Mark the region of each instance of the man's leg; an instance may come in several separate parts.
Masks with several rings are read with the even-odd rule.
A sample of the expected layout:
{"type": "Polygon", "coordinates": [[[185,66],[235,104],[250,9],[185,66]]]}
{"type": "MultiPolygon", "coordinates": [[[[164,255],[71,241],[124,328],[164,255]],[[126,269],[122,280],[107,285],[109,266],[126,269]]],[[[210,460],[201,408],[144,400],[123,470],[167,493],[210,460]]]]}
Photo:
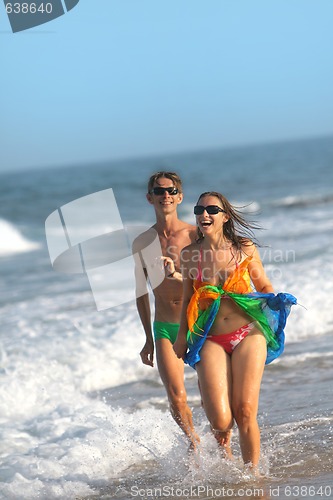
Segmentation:
{"type": "Polygon", "coordinates": [[[187,403],[187,397],[184,382],[184,364],[182,360],[177,358],[173,350],[172,343],[167,339],[157,339],[155,344],[156,350],[156,356],[160,377],[166,389],[170,406],[171,413],[174,419],[187,436],[194,449],[200,440],[194,430],[192,418],[192,413],[187,403]]]}

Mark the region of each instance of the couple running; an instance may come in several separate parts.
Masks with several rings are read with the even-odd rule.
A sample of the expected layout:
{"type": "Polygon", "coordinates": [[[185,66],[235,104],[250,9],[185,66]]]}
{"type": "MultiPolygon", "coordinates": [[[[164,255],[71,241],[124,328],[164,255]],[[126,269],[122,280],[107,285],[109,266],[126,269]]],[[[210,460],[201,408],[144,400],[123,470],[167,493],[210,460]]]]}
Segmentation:
{"type": "MultiPolygon", "coordinates": [[[[155,302],[155,315],[152,329],[151,312],[148,292],[137,299],[137,308],[146,336],[146,342],[140,354],[143,363],[152,366],[154,361],[154,347],[160,377],[166,389],[172,416],[188,438],[191,448],[196,449],[200,441],[194,429],[191,410],[188,405],[184,381],[184,361],[197,370],[202,403],[213,433],[219,445],[224,448],[227,456],[231,456],[230,444],[231,430],[235,419],[238,427],[243,462],[253,468],[258,466],[260,451],[260,432],[257,421],[260,386],[265,364],[279,355],[283,349],[283,326],[280,320],[278,331],[274,332],[262,314],[263,303],[271,301],[266,310],[272,306],[273,314],[289,313],[290,303],[294,298],[283,294],[274,295],[272,286],[265,272],[257,249],[252,231],[255,227],[245,220],[220,192],[203,192],[194,208],[196,227],[182,221],[177,216],[177,207],[183,201],[182,182],[177,173],[161,171],[151,176],[148,182],[147,200],[155,208],[156,222],[151,229],[157,232],[160,242],[165,273],[164,281],[153,290],[155,302]],[[252,284],[257,292],[253,298],[252,284]]],[[[140,253],[151,238],[148,231],[138,236],[133,245],[133,253],[140,253]]]]}

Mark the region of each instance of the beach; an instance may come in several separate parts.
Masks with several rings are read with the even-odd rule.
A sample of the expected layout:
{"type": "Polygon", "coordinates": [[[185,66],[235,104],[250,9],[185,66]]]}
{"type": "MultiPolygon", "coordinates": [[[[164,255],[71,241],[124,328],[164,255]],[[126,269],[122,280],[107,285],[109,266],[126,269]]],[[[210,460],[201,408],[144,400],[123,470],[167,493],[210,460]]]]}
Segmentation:
{"type": "MultiPolygon", "coordinates": [[[[1,333],[0,338],[0,411],[1,433],[0,499],[70,499],[191,498],[333,498],[332,424],[333,332],[332,294],[333,174],[333,137],[320,138],[106,163],[68,166],[63,168],[0,174],[0,280],[1,333]],[[148,177],[157,170],[177,171],[184,182],[184,200],[179,209],[179,217],[194,224],[193,208],[200,192],[217,189],[250,218],[257,220],[264,229],[256,232],[265,269],[277,292],[288,292],[297,297],[298,304],[293,307],[287,324],[285,352],[264,370],[258,418],[262,434],[260,470],[262,478],[255,481],[242,466],[236,426],[232,437],[233,462],[224,460],[212,436],[201,404],[195,371],[186,366],[185,381],[196,429],[201,439],[201,447],[197,455],[189,454],[186,440],[169,413],[167,398],[156,368],[142,365],[139,354],[144,342],[144,334],[136,309],[134,292],[120,279],[109,283],[118,297],[128,297],[98,311],[87,274],[58,272],[52,268],[45,233],[45,220],[58,208],[82,197],[112,188],[124,228],[154,224],[154,212],[145,197],[148,177]]],[[[89,222],[86,228],[88,238],[95,225],[89,222]]]]}

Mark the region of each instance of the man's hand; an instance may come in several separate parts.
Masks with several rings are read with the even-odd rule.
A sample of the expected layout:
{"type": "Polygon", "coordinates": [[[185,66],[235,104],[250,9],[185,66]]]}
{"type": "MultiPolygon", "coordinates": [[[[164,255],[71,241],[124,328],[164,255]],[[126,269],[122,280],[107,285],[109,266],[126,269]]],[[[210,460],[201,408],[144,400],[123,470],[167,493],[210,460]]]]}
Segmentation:
{"type": "Polygon", "coordinates": [[[154,344],[152,340],[147,340],[143,348],[140,353],[141,359],[143,364],[148,365],[153,367],[154,366],[153,362],[154,356],[154,344]]]}

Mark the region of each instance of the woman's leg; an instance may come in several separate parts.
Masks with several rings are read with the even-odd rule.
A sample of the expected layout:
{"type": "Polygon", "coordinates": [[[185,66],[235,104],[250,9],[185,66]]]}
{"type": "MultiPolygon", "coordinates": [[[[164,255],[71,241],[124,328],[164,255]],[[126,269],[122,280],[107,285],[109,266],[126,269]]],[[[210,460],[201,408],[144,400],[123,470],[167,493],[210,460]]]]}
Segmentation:
{"type": "Polygon", "coordinates": [[[233,383],[232,394],[232,410],[239,429],[241,451],[244,463],[255,467],[258,465],[260,454],[260,432],[257,420],[260,388],[267,352],[267,348],[266,341],[262,333],[258,329],[254,329],[241,343],[237,345],[231,356],[232,376],[233,383]]]}
{"type": "Polygon", "coordinates": [[[204,344],[200,353],[201,359],[196,365],[202,401],[204,409],[211,426],[214,435],[219,444],[225,448],[228,456],[231,454],[230,449],[231,429],[233,425],[233,418],[231,408],[231,371],[230,356],[226,353],[222,347],[213,342],[207,340],[204,344]]]}

